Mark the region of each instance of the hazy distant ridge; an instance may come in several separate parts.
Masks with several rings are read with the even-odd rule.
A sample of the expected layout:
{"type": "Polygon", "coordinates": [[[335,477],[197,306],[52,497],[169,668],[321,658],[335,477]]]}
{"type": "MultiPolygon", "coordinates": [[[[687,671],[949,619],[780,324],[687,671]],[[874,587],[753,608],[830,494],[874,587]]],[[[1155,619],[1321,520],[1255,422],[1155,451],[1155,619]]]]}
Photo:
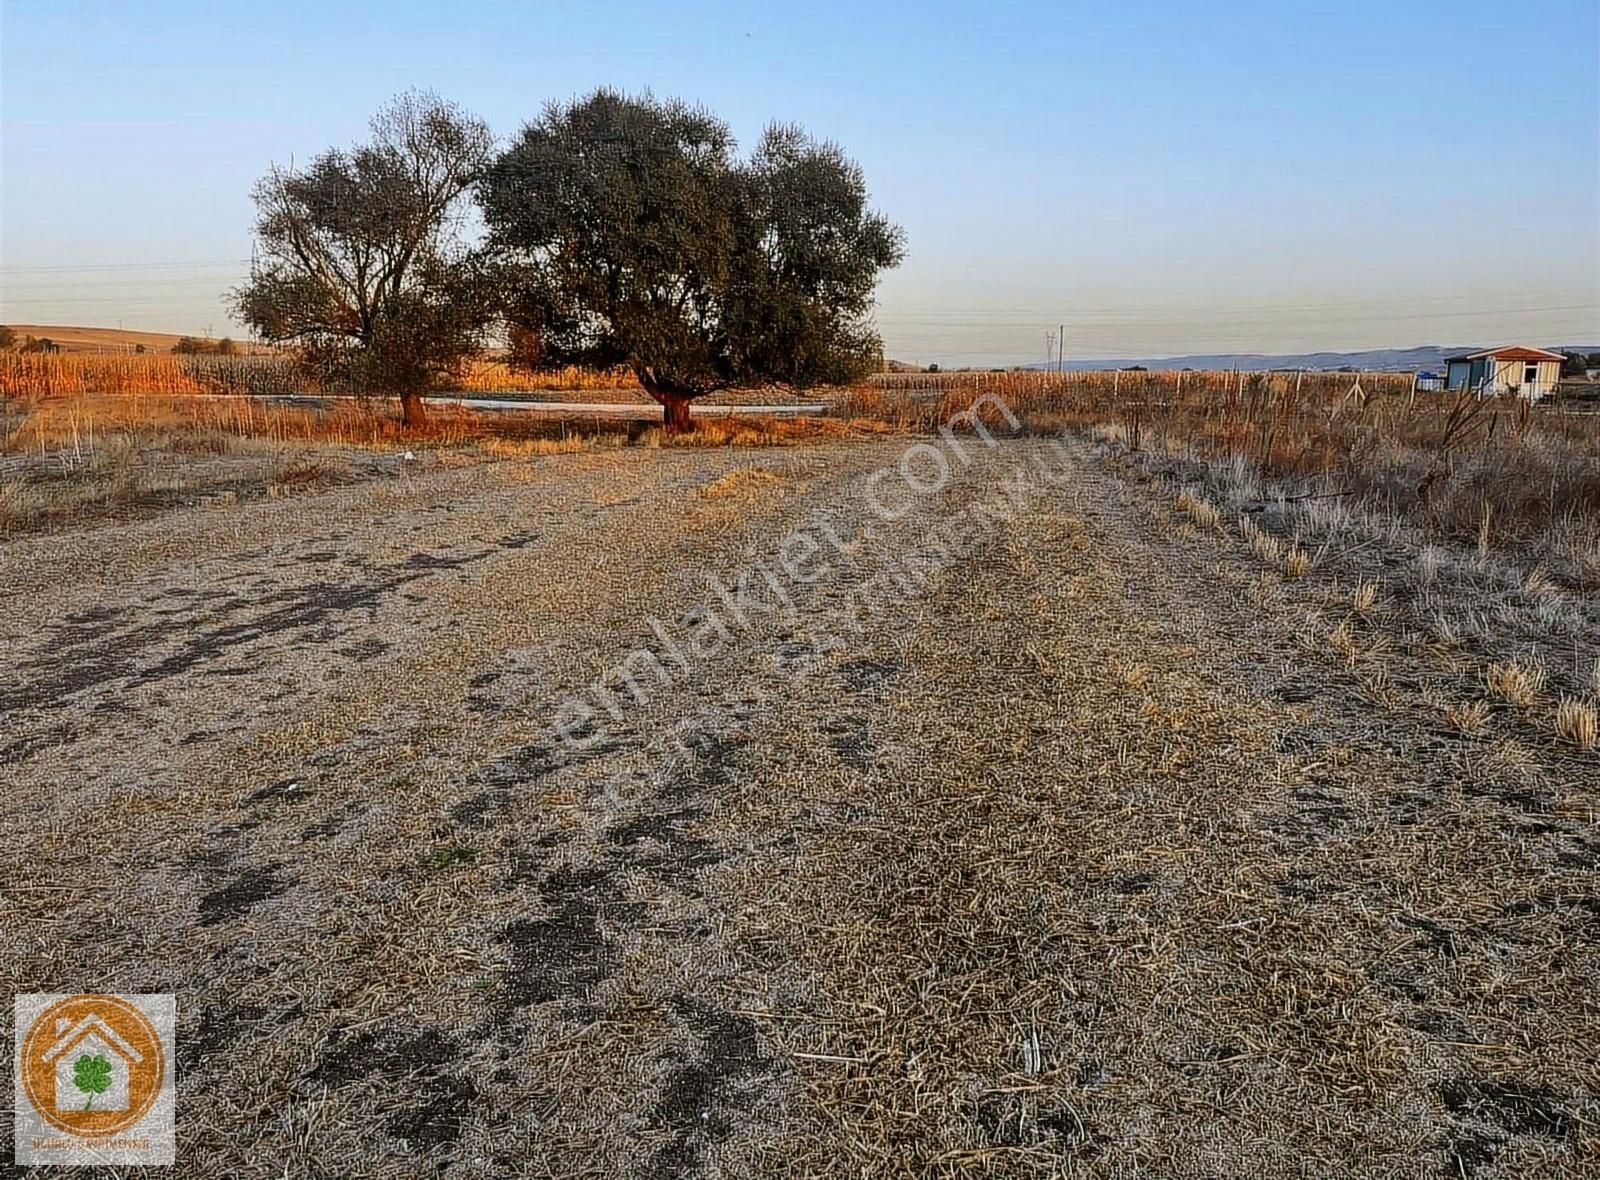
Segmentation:
{"type": "MultiPolygon", "coordinates": [[[[1073,371],[1121,369],[1138,364],[1150,369],[1248,370],[1287,369],[1330,370],[1348,366],[1365,371],[1440,371],[1446,357],[1480,350],[1487,345],[1465,345],[1457,347],[1424,346],[1402,349],[1383,349],[1349,352],[1320,352],[1304,354],[1203,354],[1156,358],[1107,360],[1080,360],[1068,357],[1064,367],[1073,371]]],[[[1539,346],[1587,353],[1600,350],[1600,345],[1539,346]]],[[[1027,368],[1039,369],[1056,367],[1035,363],[1027,368]]]]}

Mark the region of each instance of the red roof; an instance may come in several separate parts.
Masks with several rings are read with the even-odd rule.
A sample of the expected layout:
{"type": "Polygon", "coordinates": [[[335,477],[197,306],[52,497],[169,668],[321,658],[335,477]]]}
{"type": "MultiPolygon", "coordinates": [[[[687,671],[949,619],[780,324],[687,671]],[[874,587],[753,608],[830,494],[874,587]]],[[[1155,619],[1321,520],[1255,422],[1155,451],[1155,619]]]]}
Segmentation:
{"type": "Polygon", "coordinates": [[[1480,359],[1488,359],[1518,361],[1561,361],[1565,359],[1562,353],[1525,346],[1504,346],[1449,358],[1448,361],[1459,362],[1480,359]]]}

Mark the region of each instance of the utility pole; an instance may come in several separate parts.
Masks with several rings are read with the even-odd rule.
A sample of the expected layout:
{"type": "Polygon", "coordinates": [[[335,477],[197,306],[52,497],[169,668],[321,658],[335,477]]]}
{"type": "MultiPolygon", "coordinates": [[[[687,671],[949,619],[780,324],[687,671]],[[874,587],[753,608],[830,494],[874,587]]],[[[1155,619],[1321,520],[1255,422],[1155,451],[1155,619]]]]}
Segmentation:
{"type": "Polygon", "coordinates": [[[1058,339],[1058,373],[1064,374],[1064,348],[1065,328],[1064,323],[1059,326],[1058,339]]]}
{"type": "Polygon", "coordinates": [[[1055,332],[1047,330],[1045,334],[1046,352],[1045,363],[1042,371],[1049,372],[1055,353],[1055,332]]]}

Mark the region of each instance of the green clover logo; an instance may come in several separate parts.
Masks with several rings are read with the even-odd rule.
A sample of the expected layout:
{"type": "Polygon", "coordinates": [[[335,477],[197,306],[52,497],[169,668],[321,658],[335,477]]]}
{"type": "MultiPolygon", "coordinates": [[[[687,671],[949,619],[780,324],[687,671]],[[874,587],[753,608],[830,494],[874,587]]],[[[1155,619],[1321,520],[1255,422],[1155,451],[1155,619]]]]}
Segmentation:
{"type": "Polygon", "coordinates": [[[80,1056],[75,1060],[73,1068],[73,1081],[78,1089],[89,1096],[84,1108],[85,1111],[91,1110],[94,1096],[102,1094],[110,1087],[112,1078],[110,1062],[102,1055],[98,1054],[91,1056],[86,1054],[80,1056]]]}

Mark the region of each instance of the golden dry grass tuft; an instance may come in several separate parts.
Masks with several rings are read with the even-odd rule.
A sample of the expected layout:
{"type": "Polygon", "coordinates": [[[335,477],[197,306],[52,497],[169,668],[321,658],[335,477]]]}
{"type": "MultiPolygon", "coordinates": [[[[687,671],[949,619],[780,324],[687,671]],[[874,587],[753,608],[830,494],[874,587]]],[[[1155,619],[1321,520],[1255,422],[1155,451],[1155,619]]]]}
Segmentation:
{"type": "Polygon", "coordinates": [[[1179,494],[1176,503],[1177,510],[1188,517],[1201,528],[1214,530],[1220,527],[1221,514],[1217,507],[1201,495],[1186,489],[1179,494]]]}
{"type": "Polygon", "coordinates": [[[723,475],[700,489],[700,495],[709,498],[747,497],[758,494],[763,490],[780,481],[780,475],[763,468],[744,468],[723,475]]]}
{"type": "Polygon", "coordinates": [[[1520,658],[1509,661],[1491,663],[1486,670],[1485,679],[1491,693],[1512,705],[1527,707],[1534,704],[1543,690],[1548,676],[1547,670],[1541,665],[1520,658]]]}
{"type": "MultiPolygon", "coordinates": [[[[520,439],[491,436],[480,443],[484,452],[496,458],[517,459],[544,456],[576,453],[595,448],[601,441],[595,436],[571,435],[566,437],[546,438],[524,438],[520,439]]],[[[612,435],[608,440],[619,446],[623,440],[620,436],[612,435]]]]}
{"type": "Polygon", "coordinates": [[[656,428],[649,432],[658,436],[658,445],[675,447],[768,446],[786,446],[828,439],[840,440],[854,436],[858,431],[855,425],[830,418],[814,417],[777,417],[732,414],[718,417],[696,418],[693,431],[672,436],[656,428]]]}
{"type": "Polygon", "coordinates": [[[1275,566],[1282,564],[1286,555],[1286,546],[1280,538],[1260,528],[1254,520],[1247,516],[1241,516],[1239,522],[1240,530],[1253,554],[1265,564],[1275,566]]]}
{"type": "Polygon", "coordinates": [[[1476,736],[1484,732],[1490,716],[1490,707],[1487,702],[1480,699],[1469,702],[1449,705],[1445,711],[1445,721],[1455,730],[1465,735],[1476,736]]]}
{"type": "Polygon", "coordinates": [[[1559,736],[1583,750],[1593,750],[1600,742],[1600,712],[1594,702],[1573,697],[1563,697],[1559,704],[1556,715],[1556,726],[1559,736]]]}

